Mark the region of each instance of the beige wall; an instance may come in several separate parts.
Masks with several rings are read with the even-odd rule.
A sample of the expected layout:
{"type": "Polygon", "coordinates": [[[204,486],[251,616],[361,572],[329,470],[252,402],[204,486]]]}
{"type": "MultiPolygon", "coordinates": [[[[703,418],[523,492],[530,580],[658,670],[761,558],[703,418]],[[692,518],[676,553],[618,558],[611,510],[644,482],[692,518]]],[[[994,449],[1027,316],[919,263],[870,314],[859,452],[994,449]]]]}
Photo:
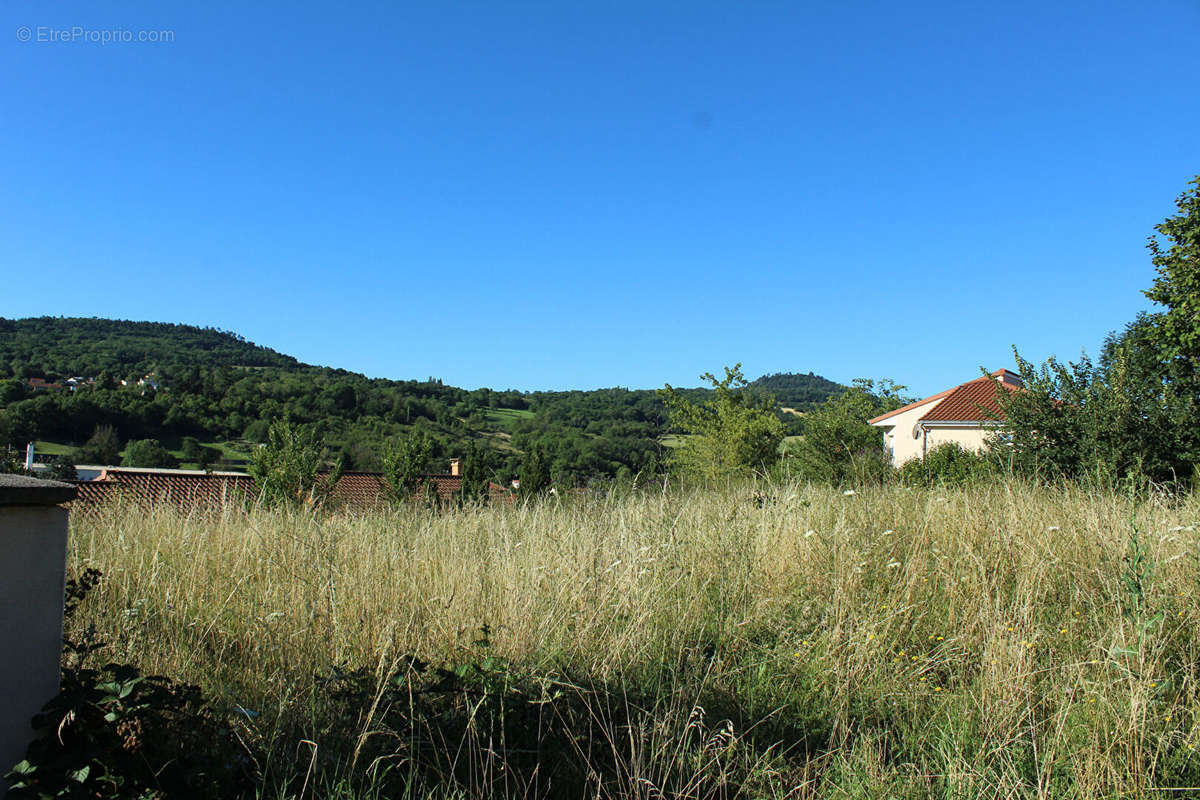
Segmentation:
{"type": "Polygon", "coordinates": [[[985,448],[990,430],[981,427],[938,427],[934,424],[931,424],[926,435],[926,446],[929,450],[944,443],[954,443],[966,450],[977,452],[985,448]]]}
{"type": "Polygon", "coordinates": [[[0,505],[0,644],[4,650],[0,663],[0,775],[22,760],[32,733],[30,719],[58,692],[62,643],[62,611],[67,534],[67,510],[53,505],[0,505]]]}
{"type": "Polygon", "coordinates": [[[942,426],[932,423],[917,431],[918,436],[914,438],[914,427],[922,417],[934,407],[937,401],[932,401],[875,424],[884,430],[884,445],[892,452],[892,464],[897,467],[914,458],[920,458],[928,450],[948,442],[955,443],[967,450],[978,451],[985,447],[991,430],[982,427],[942,426]]]}
{"type": "Polygon", "coordinates": [[[874,424],[883,429],[885,447],[891,452],[893,465],[898,466],[913,458],[922,457],[922,439],[913,439],[913,427],[920,418],[931,410],[937,401],[931,401],[874,424]]]}

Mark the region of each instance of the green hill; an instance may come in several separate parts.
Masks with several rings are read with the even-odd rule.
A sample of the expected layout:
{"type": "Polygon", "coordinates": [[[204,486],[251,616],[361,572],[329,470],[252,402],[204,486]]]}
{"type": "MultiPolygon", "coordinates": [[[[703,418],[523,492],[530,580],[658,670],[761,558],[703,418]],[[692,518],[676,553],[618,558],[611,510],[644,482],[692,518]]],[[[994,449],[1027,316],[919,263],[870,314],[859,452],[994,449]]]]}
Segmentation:
{"type": "Polygon", "coordinates": [[[214,367],[218,366],[293,367],[300,365],[296,359],[248,342],[237,334],[216,329],[166,323],[84,318],[40,317],[14,320],[0,318],[0,361],[14,371],[31,369],[42,377],[95,376],[106,371],[118,377],[139,377],[168,364],[214,367]]]}
{"type": "MultiPolygon", "coordinates": [[[[12,320],[0,318],[0,443],[19,447],[29,440],[79,446],[101,425],[113,426],[122,442],[153,438],[178,451],[185,436],[221,445],[223,450],[244,452],[263,439],[270,421],[283,418],[315,428],[326,440],[330,459],[340,455],[349,469],[378,470],[383,442],[419,429],[434,440],[434,457],[441,461],[480,446],[497,480],[518,476],[522,453],[537,445],[545,452],[552,474],[567,483],[661,469],[664,453],[660,441],[668,433],[666,412],[655,390],[606,389],[585,391],[533,392],[460,389],[435,380],[407,381],[376,379],[338,369],[310,365],[226,331],[184,325],[85,318],[44,317],[12,320]],[[70,376],[96,380],[73,389],[35,390],[31,378],[53,384],[70,376]],[[136,384],[148,374],[156,386],[136,384]]],[[[785,406],[804,409],[843,388],[817,375],[778,374],[762,377],[753,384],[775,394],[785,406]]],[[[687,390],[701,398],[707,390],[687,390]]],[[[788,414],[792,427],[801,423],[788,414]]]]}
{"type": "Polygon", "coordinates": [[[774,396],[781,406],[799,409],[807,408],[825,401],[831,396],[844,392],[846,387],[810,372],[806,374],[792,373],[777,373],[763,376],[751,382],[751,386],[770,393],[774,396]]]}

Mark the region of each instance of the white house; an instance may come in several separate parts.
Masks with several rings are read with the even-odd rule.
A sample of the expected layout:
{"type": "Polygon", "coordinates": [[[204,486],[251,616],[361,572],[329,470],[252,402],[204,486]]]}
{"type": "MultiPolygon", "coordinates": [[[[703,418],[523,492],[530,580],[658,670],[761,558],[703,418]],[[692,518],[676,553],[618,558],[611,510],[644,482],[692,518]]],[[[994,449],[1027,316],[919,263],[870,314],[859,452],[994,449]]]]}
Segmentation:
{"type": "Polygon", "coordinates": [[[1002,369],[959,385],[869,420],[869,424],[883,429],[885,445],[890,453],[893,465],[899,466],[913,458],[919,458],[938,445],[953,442],[968,450],[978,451],[986,447],[988,434],[998,428],[1003,419],[997,400],[997,391],[1014,391],[1022,386],[1020,376],[1006,369],[1002,369]]]}

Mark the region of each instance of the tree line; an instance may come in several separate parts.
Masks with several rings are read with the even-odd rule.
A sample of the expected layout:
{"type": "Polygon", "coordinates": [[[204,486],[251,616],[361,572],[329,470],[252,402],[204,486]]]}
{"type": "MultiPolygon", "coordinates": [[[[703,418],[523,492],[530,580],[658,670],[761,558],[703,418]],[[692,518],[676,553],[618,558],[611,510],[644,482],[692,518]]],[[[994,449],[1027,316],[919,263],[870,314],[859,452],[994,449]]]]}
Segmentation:
{"type": "MultiPolygon", "coordinates": [[[[341,463],[348,470],[383,471],[388,443],[416,435],[428,441],[430,464],[462,456],[473,448],[499,481],[520,478],[526,455],[536,450],[552,481],[565,486],[585,485],[594,480],[630,480],[638,474],[662,474],[671,453],[660,441],[672,430],[662,398],[653,390],[606,389],[590,391],[544,392],[457,388],[433,378],[424,381],[371,379],[344,370],[308,365],[225,331],[191,326],[96,319],[40,318],[0,321],[0,443],[17,449],[36,439],[76,445],[76,463],[128,463],[142,467],[183,462],[200,466],[216,465],[224,455],[213,444],[230,443],[247,456],[270,437],[270,426],[281,419],[306,430],[323,443],[325,464],[341,463]],[[37,390],[29,383],[34,377],[53,384],[69,377],[91,378],[73,390],[37,390]]],[[[780,384],[792,405],[804,408],[842,387],[816,375],[766,375],[761,382],[780,384]]],[[[776,412],[782,424],[795,426],[796,415],[776,412]]],[[[687,390],[702,398],[705,390],[687,390]]]]}

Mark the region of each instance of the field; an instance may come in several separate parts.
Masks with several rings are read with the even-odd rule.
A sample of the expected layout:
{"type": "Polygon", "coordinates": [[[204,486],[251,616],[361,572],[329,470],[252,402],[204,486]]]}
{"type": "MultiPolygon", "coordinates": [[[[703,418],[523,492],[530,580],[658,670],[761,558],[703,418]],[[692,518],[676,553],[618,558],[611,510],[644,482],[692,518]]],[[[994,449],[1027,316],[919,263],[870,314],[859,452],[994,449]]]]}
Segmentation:
{"type": "MultiPolygon", "coordinates": [[[[243,461],[249,458],[250,450],[254,445],[244,442],[226,442],[213,441],[199,443],[203,446],[212,448],[220,452],[220,458],[243,461]]],[[[67,443],[40,440],[35,443],[35,449],[37,453],[49,456],[74,456],[78,445],[67,443]]],[[[180,461],[179,468],[192,469],[200,468],[198,463],[185,461],[181,440],[168,439],[163,442],[164,447],[176,458],[180,461]]],[[[120,454],[124,457],[124,449],[120,454]]]]}
{"type": "Polygon", "coordinates": [[[486,413],[488,422],[504,432],[511,434],[515,423],[524,419],[530,419],[534,417],[534,412],[529,410],[507,409],[489,409],[486,413]]]}
{"type": "Polygon", "coordinates": [[[198,685],[232,723],[261,797],[682,797],[907,798],[1200,796],[1200,708],[1200,502],[1006,484],[958,490],[863,489],[854,494],[803,485],[684,491],[434,513],[414,508],[363,517],[238,511],[207,517],[119,509],[73,516],[70,561],[73,572],[96,566],[106,577],[70,619],[73,638],[93,623],[109,645],[103,657],[198,685]]]}

